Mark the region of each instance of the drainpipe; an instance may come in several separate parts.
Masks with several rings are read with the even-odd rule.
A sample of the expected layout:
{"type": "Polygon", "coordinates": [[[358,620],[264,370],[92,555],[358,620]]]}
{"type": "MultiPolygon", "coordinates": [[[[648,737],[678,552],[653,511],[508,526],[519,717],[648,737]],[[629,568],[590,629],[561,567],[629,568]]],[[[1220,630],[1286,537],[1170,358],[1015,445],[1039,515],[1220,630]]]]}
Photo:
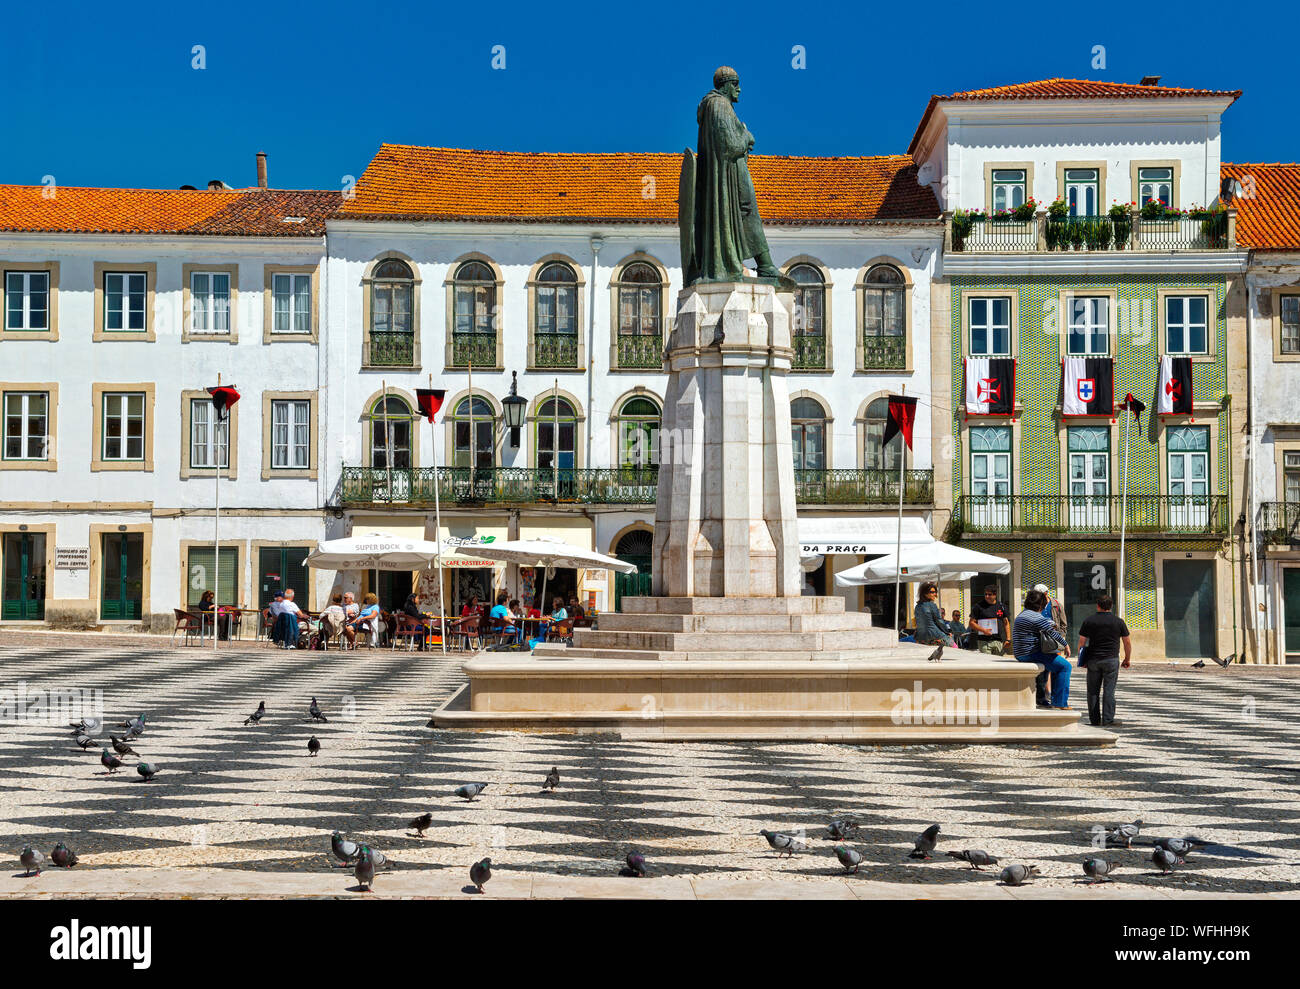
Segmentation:
{"type": "MultiPolygon", "coordinates": [[[[1260,565],[1260,541],[1257,527],[1259,510],[1257,474],[1258,456],[1256,421],[1252,402],[1247,401],[1245,413],[1249,435],[1249,456],[1246,482],[1249,486],[1250,496],[1250,517],[1249,521],[1251,582],[1249,591],[1250,605],[1250,623],[1256,662],[1265,663],[1271,652],[1271,639],[1267,646],[1261,640],[1269,636],[1266,628],[1261,633],[1259,611],[1260,602],[1256,596],[1262,588],[1260,565]]],[[[1255,382],[1255,326],[1253,296],[1248,261],[1247,272],[1243,272],[1246,296],[1246,316],[1248,363],[1248,392],[1255,382]]]]}
{"type": "Polygon", "coordinates": [[[594,233],[590,239],[592,255],[590,299],[589,306],[587,358],[587,414],[588,426],[586,430],[584,467],[588,469],[592,467],[591,447],[595,420],[593,405],[594,383],[594,331],[596,315],[598,256],[603,244],[603,237],[594,233]]]}

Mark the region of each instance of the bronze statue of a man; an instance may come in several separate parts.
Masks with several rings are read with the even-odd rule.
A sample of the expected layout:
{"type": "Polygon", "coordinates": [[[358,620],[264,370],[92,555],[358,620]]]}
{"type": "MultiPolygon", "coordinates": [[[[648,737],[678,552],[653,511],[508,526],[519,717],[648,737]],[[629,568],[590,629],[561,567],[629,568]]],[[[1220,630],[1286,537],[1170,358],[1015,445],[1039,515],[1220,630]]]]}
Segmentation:
{"type": "Polygon", "coordinates": [[[679,206],[685,283],[742,280],[745,259],[755,259],[759,279],[780,281],[780,274],[773,263],[762,226],[753,185],[747,165],[747,156],[754,143],[754,137],[732,109],[741,94],[738,73],[725,65],[714,72],[714,88],[702,98],[697,111],[698,131],[697,156],[687,151],[684,157],[679,206]]]}

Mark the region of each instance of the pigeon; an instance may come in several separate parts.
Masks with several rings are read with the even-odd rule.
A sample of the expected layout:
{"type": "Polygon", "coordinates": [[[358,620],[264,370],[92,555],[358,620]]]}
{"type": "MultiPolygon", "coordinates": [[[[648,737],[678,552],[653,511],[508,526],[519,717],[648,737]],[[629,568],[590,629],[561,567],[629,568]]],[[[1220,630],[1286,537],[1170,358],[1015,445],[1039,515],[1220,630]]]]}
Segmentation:
{"type": "Polygon", "coordinates": [[[29,846],[25,846],[20,856],[20,861],[25,869],[25,876],[29,876],[34,869],[38,877],[39,876],[45,863],[45,858],[43,854],[29,846]]]}
{"type": "Polygon", "coordinates": [[[375,868],[371,851],[367,846],[361,845],[358,850],[354,867],[354,875],[358,883],[366,891],[372,890],[375,868]]]}
{"type": "Polygon", "coordinates": [[[837,858],[846,871],[850,871],[854,874],[857,873],[860,865],[863,860],[863,856],[855,849],[843,845],[839,845],[834,847],[834,852],[837,858]]]}
{"type": "Polygon", "coordinates": [[[115,772],[117,768],[121,767],[123,763],[121,759],[114,755],[111,755],[106,747],[103,747],[101,757],[101,764],[106,767],[109,773],[115,772]]]}
{"type": "Polygon", "coordinates": [[[84,734],[79,734],[74,741],[84,750],[96,744],[97,744],[94,738],[84,734]]]}
{"type": "Polygon", "coordinates": [[[331,850],[335,857],[340,860],[341,865],[345,866],[358,856],[360,845],[343,837],[340,832],[336,831],[331,834],[331,850]]]}
{"type": "Polygon", "coordinates": [[[1219,666],[1226,669],[1233,663],[1236,658],[1236,654],[1234,653],[1222,659],[1215,657],[1211,657],[1219,666]]]}
{"type": "Polygon", "coordinates": [[[940,826],[936,824],[930,826],[916,839],[913,851],[907,857],[917,859],[930,859],[930,853],[935,848],[940,830],[940,826]]]}
{"type": "Polygon", "coordinates": [[[424,838],[424,831],[431,826],[432,820],[432,814],[427,812],[426,813],[408,823],[408,828],[417,832],[418,837],[424,838]]]}
{"type": "Polygon", "coordinates": [[[125,740],[117,736],[110,734],[110,740],[115,751],[120,755],[133,755],[138,757],[139,753],[134,750],[125,740]]]}
{"type": "Polygon", "coordinates": [[[1130,824],[1125,824],[1109,829],[1106,834],[1107,847],[1115,847],[1112,842],[1127,848],[1131,846],[1132,840],[1139,835],[1143,819],[1137,818],[1130,824]]]}
{"type": "Polygon", "coordinates": [[[480,782],[464,784],[454,790],[454,794],[467,800],[472,802],[476,796],[482,792],[488,785],[488,783],[480,782]]]}
{"type": "Polygon", "coordinates": [[[767,841],[770,847],[779,853],[783,853],[788,857],[792,857],[795,850],[806,850],[807,844],[800,839],[780,832],[771,831],[764,829],[759,832],[767,841]]]}
{"type": "Polygon", "coordinates": [[[258,709],[243,722],[244,725],[253,724],[258,724],[265,713],[265,703],[263,700],[259,705],[258,709]]]}
{"type": "Polygon", "coordinates": [[[1020,886],[1030,879],[1036,877],[1039,873],[1039,867],[1020,864],[1015,864],[1005,867],[1000,874],[1000,881],[1009,886],[1020,886]]]}
{"type": "Polygon", "coordinates": [[[138,736],[144,733],[146,716],[143,712],[137,717],[129,720],[119,725],[128,729],[128,737],[138,736]]]}
{"type": "Polygon", "coordinates": [[[389,861],[384,853],[377,849],[366,846],[376,873],[382,871],[389,865],[389,861]]]}
{"type": "Polygon", "coordinates": [[[1090,885],[1102,882],[1109,882],[1108,875],[1117,868],[1117,862],[1098,857],[1089,857],[1082,862],[1083,870],[1090,880],[1090,885]]]}
{"type": "Polygon", "coordinates": [[[983,866],[998,864],[998,859],[983,850],[973,849],[958,851],[950,851],[945,854],[952,858],[968,862],[973,871],[982,871],[983,866]]]}
{"type": "Polygon", "coordinates": [[[1185,859],[1165,848],[1158,847],[1153,852],[1151,860],[1164,874],[1170,873],[1179,865],[1185,864],[1185,859]]]}
{"type": "Polygon", "coordinates": [[[627,868],[623,870],[623,874],[638,877],[645,877],[645,860],[643,855],[635,850],[631,850],[626,857],[627,868]]]}
{"type": "Polygon", "coordinates": [[[309,709],[309,714],[312,719],[316,721],[328,723],[328,718],[324,715],[319,706],[316,697],[312,696],[311,703],[309,709]]]}
{"type": "Polygon", "coordinates": [[[483,893],[485,883],[491,878],[491,861],[489,857],[484,859],[471,865],[470,872],[470,876],[471,882],[475,885],[477,893],[483,893]]]}
{"type": "Polygon", "coordinates": [[[558,785],[560,777],[558,772],[558,768],[553,766],[550,771],[546,776],[543,782],[543,789],[546,790],[554,791],[558,785]]]}
{"type": "Polygon", "coordinates": [[[102,719],[96,718],[86,718],[69,726],[75,729],[74,734],[84,734],[89,736],[93,736],[103,729],[102,719]]]}
{"type": "Polygon", "coordinates": [[[1158,838],[1153,841],[1154,846],[1171,852],[1180,857],[1185,857],[1188,852],[1198,847],[1203,846],[1209,843],[1201,839],[1190,837],[1184,838],[1158,838]]]}
{"type": "Polygon", "coordinates": [[[51,852],[51,858],[55,865],[59,867],[71,868],[78,863],[78,856],[62,842],[58,842],[51,852]]]}
{"type": "Polygon", "coordinates": [[[849,838],[858,827],[857,823],[849,820],[837,820],[831,822],[827,827],[828,832],[830,837],[835,840],[844,840],[849,838]]]}
{"type": "Polygon", "coordinates": [[[1204,660],[1199,660],[1191,665],[1191,668],[1198,669],[1206,667],[1204,660]]]}
{"type": "Polygon", "coordinates": [[[314,757],[320,752],[321,744],[316,736],[312,735],[307,744],[307,748],[311,756],[314,757]]]}
{"type": "Polygon", "coordinates": [[[141,762],[136,765],[137,773],[147,782],[151,781],[159,769],[153,764],[145,762],[141,762]]]}

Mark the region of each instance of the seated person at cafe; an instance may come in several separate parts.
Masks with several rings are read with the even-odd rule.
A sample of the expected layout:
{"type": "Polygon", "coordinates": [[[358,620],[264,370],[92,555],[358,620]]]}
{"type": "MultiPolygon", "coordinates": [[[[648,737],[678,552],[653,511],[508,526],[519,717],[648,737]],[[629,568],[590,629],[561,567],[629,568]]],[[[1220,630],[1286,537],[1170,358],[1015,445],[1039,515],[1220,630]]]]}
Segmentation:
{"type": "Polygon", "coordinates": [[[370,634],[372,643],[376,641],[382,629],[382,625],[377,594],[370,592],[363,597],[363,604],[356,617],[349,622],[349,626],[354,630],[354,634],[370,634]]]}
{"type": "Polygon", "coordinates": [[[279,612],[274,621],[272,638],[284,649],[296,648],[299,635],[299,618],[301,611],[294,601],[295,591],[290,587],[284,591],[283,600],[279,602],[279,612]]]}
{"type": "Polygon", "coordinates": [[[523,604],[526,617],[536,619],[542,618],[541,612],[535,605],[534,599],[530,596],[526,596],[523,600],[523,604]]]}
{"type": "Polygon", "coordinates": [[[497,593],[496,603],[489,611],[490,627],[496,628],[498,624],[503,633],[517,631],[513,617],[508,606],[509,597],[508,592],[503,590],[497,593]]]}
{"type": "Polygon", "coordinates": [[[524,618],[526,616],[523,610],[519,599],[511,599],[508,606],[510,614],[514,618],[524,618]]]}
{"type": "MultiPolygon", "coordinates": [[[[420,610],[415,593],[411,592],[407,597],[401,611],[408,619],[408,627],[411,627],[411,620],[423,626],[428,616],[420,610]]],[[[420,635],[418,641],[418,650],[423,651],[425,647],[425,635],[420,635]]]]}
{"type": "Polygon", "coordinates": [[[347,625],[348,619],[344,606],[344,598],[343,594],[336,592],[332,595],[330,605],[325,608],[321,615],[321,628],[328,638],[342,637],[351,645],[355,640],[355,629],[347,625]]]}
{"type": "Polygon", "coordinates": [[[569,617],[564,605],[563,597],[557,596],[553,598],[553,608],[551,618],[557,622],[566,620],[569,617]]]}
{"type": "Polygon", "coordinates": [[[579,601],[576,597],[571,597],[569,601],[568,610],[569,616],[575,618],[585,618],[585,611],[579,601]]]}
{"type": "Polygon", "coordinates": [[[463,606],[461,612],[461,617],[470,617],[478,613],[479,609],[479,605],[477,595],[470,595],[469,599],[463,606]]]}

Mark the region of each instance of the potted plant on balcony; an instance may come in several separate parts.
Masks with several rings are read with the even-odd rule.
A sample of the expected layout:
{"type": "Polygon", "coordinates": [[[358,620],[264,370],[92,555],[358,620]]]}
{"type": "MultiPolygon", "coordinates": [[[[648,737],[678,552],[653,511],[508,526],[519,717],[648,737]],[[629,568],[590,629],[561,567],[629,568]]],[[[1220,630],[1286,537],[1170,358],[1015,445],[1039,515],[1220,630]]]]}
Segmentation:
{"type": "Polygon", "coordinates": [[[1066,234],[1066,223],[1068,216],[1068,206],[1063,198],[1056,198],[1047,208],[1048,215],[1045,233],[1047,250],[1065,249],[1068,238],[1066,234]]]}
{"type": "Polygon", "coordinates": [[[1226,246],[1227,240],[1227,207],[1221,203],[1217,203],[1201,210],[1194,206],[1187,212],[1188,218],[1200,221],[1200,230],[1207,246],[1211,248],[1221,248],[1226,246]]]}
{"type": "Polygon", "coordinates": [[[1038,205],[1034,198],[1030,197],[1025,202],[1011,210],[1011,218],[1022,223],[1033,219],[1036,213],[1038,205]]]}
{"type": "Polygon", "coordinates": [[[1128,244],[1132,227],[1129,209],[1133,204],[1121,204],[1115,203],[1110,207],[1108,214],[1113,233],[1114,245],[1117,250],[1124,250],[1128,244]]]}
{"type": "Polygon", "coordinates": [[[1082,249],[1085,238],[1085,226],[1076,218],[1067,221],[1065,233],[1073,250],[1078,251],[1082,249]]]}
{"type": "Polygon", "coordinates": [[[1179,215],[1177,210],[1172,210],[1161,200],[1152,198],[1141,206],[1141,217],[1145,220],[1162,220],[1179,215]]]}
{"type": "Polygon", "coordinates": [[[956,210],[952,219],[952,235],[953,251],[963,251],[964,244],[976,221],[984,221],[988,215],[982,210],[956,210]]]}
{"type": "Polygon", "coordinates": [[[1109,248],[1112,236],[1112,226],[1109,218],[1097,217],[1089,217],[1084,225],[1085,240],[1090,251],[1103,251],[1109,248]]]}

